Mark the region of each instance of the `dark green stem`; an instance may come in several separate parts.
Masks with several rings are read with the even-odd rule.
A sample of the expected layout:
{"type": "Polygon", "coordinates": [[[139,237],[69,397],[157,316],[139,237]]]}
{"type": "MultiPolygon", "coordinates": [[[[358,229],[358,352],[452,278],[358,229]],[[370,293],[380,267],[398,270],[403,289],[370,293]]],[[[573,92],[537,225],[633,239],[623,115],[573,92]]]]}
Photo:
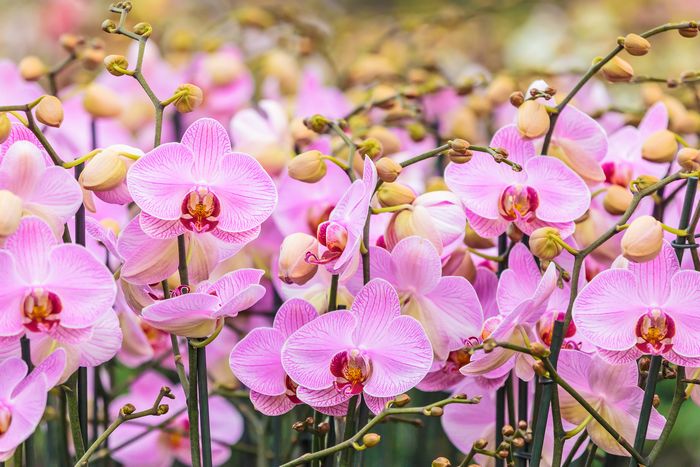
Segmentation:
{"type": "Polygon", "coordinates": [[[198,374],[197,378],[199,397],[199,413],[202,447],[202,453],[203,467],[212,467],[211,438],[209,415],[208,390],[208,382],[206,358],[206,347],[196,348],[198,364],[198,374]]]}
{"type": "Polygon", "coordinates": [[[187,408],[189,424],[189,438],[191,446],[191,458],[193,467],[201,467],[199,427],[198,387],[197,381],[198,369],[197,349],[189,345],[188,346],[189,376],[189,394],[187,400],[187,408]]]}

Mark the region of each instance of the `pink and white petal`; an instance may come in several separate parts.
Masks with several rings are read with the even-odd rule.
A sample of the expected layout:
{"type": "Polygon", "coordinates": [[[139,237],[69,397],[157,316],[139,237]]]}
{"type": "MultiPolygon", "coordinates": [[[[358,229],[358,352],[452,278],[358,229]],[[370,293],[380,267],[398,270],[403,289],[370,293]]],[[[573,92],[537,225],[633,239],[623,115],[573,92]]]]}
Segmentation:
{"type": "Polygon", "coordinates": [[[293,333],[304,325],[318,317],[318,313],[314,307],[308,301],[298,298],[293,298],[286,301],[278,310],[274,318],[273,327],[281,333],[286,338],[293,334],[293,333]]]}
{"type": "Polygon", "coordinates": [[[271,214],[277,204],[277,192],[273,181],[257,160],[247,154],[239,153],[229,153],[222,158],[216,176],[210,183],[210,187],[221,203],[218,228],[228,232],[239,232],[252,229],[263,223],[271,214]]]}
{"type": "MultiPolygon", "coordinates": [[[[659,303],[664,311],[668,313],[674,321],[676,330],[673,339],[673,351],[687,358],[700,357],[700,301],[700,272],[692,270],[682,270],[673,275],[668,281],[667,287],[669,287],[668,298],[665,303],[659,303]]],[[[655,258],[652,262],[657,262],[655,258]]]]}
{"type": "Polygon", "coordinates": [[[483,313],[484,319],[487,319],[493,316],[497,316],[499,312],[497,302],[497,290],[499,279],[493,271],[484,267],[477,267],[476,276],[473,286],[481,305],[483,313]]]}
{"type": "Polygon", "coordinates": [[[407,391],[420,382],[430,370],[433,359],[433,350],[429,340],[419,322],[410,316],[400,316],[392,321],[383,336],[378,336],[368,343],[367,353],[372,363],[372,375],[365,385],[364,389],[365,393],[377,397],[392,397],[407,391]]]}
{"type": "MultiPolygon", "coordinates": [[[[9,190],[21,198],[25,199],[31,196],[34,191],[37,187],[39,180],[47,168],[38,147],[31,143],[26,141],[19,141],[10,146],[0,162],[0,187],[9,190]]],[[[65,172],[70,177],[69,173],[63,169],[59,169],[65,172]]]]}
{"type": "Polygon", "coordinates": [[[12,411],[12,420],[8,430],[3,435],[0,439],[0,451],[6,451],[12,449],[25,440],[33,433],[41,420],[46,406],[47,394],[46,382],[43,376],[32,382],[20,393],[7,402],[11,403],[12,411]]]}
{"type": "Polygon", "coordinates": [[[45,209],[50,211],[52,215],[56,216],[65,221],[75,214],[83,201],[83,196],[80,186],[76,180],[71,176],[70,172],[60,167],[48,167],[38,179],[37,184],[31,195],[25,198],[25,202],[38,205],[45,209]]]}
{"type": "Polygon", "coordinates": [[[121,278],[133,284],[142,285],[157,283],[171,276],[178,269],[177,239],[162,240],[151,238],[142,231],[139,224],[139,219],[135,218],[127,226],[118,238],[117,245],[118,254],[124,259],[121,271],[121,278]]]}
{"type": "Polygon", "coordinates": [[[286,374],[281,362],[281,351],[285,341],[285,336],[276,329],[268,328],[256,328],[249,332],[232,350],[229,361],[231,369],[236,377],[253,391],[270,396],[276,396],[283,395],[287,389],[285,384],[286,374]]]}
{"type": "Polygon", "coordinates": [[[450,163],[445,170],[445,181],[450,190],[456,194],[467,209],[482,217],[489,219],[496,219],[500,218],[498,206],[502,192],[506,187],[519,181],[514,172],[507,165],[496,163],[490,155],[475,151],[471,161],[467,164],[458,164],[450,163]]]}
{"type": "Polygon", "coordinates": [[[449,350],[456,350],[464,346],[465,338],[480,336],[483,320],[483,312],[478,298],[471,284],[463,277],[447,276],[441,278],[437,285],[425,298],[435,306],[432,316],[445,330],[449,340],[449,350]]]}
{"type": "Polygon", "coordinates": [[[63,244],[54,248],[49,255],[50,267],[50,272],[43,285],[60,298],[63,308],[60,315],[61,325],[68,328],[81,328],[94,324],[98,318],[110,310],[116,297],[116,285],[112,274],[106,266],[100,262],[84,247],[77,245],[63,244]]]}
{"type": "Polygon", "coordinates": [[[357,324],[354,314],[348,311],[337,311],[323,315],[304,325],[287,339],[282,351],[282,364],[287,374],[296,382],[310,389],[324,389],[332,385],[335,379],[330,370],[330,364],[333,356],[342,351],[346,351],[355,347],[351,337],[353,331],[357,324]]]}
{"type": "Polygon", "coordinates": [[[255,409],[265,415],[270,416],[277,416],[282,415],[292,410],[297,404],[291,401],[286,395],[270,396],[264,395],[251,390],[250,393],[250,399],[255,409]]]}
{"type": "MultiPolygon", "coordinates": [[[[636,427],[639,417],[635,417],[611,404],[602,401],[598,411],[613,428],[625,439],[634,439],[636,432],[636,427]]],[[[629,453],[597,422],[593,419],[586,428],[592,441],[601,449],[607,453],[616,455],[629,457],[629,453]]]]}
{"type": "Polygon", "coordinates": [[[189,279],[191,284],[196,284],[209,278],[217,265],[221,261],[223,252],[222,246],[229,245],[220,241],[211,234],[207,233],[201,234],[196,234],[188,231],[185,235],[186,250],[189,260],[188,264],[189,274],[189,279]]]}
{"type": "Polygon", "coordinates": [[[334,385],[327,388],[318,390],[311,389],[301,386],[298,387],[296,393],[298,398],[306,404],[316,407],[329,407],[341,404],[349,400],[352,396],[336,389],[334,385]]]}
{"type": "Polygon", "coordinates": [[[391,401],[394,400],[395,396],[391,397],[375,397],[365,393],[364,398],[365,402],[370,411],[376,415],[383,411],[386,407],[386,404],[391,401]]]}
{"type": "Polygon", "coordinates": [[[412,236],[403,239],[396,244],[391,254],[394,265],[394,271],[396,279],[395,285],[402,290],[411,289],[418,290],[422,293],[428,293],[436,287],[442,275],[442,265],[439,253],[430,241],[418,236],[412,236]]]}
{"type": "Polygon", "coordinates": [[[216,440],[217,444],[222,444],[226,446],[228,453],[228,447],[237,443],[240,439],[244,430],[244,422],[241,414],[234,406],[221,396],[212,396],[209,400],[211,414],[216,414],[210,421],[210,427],[212,440],[216,440]]]}
{"type": "Polygon", "coordinates": [[[0,378],[0,396],[5,400],[10,399],[15,389],[25,377],[27,374],[28,368],[26,363],[20,358],[12,357],[0,363],[0,372],[2,372],[3,378],[0,378]]]}
{"type": "Polygon", "coordinates": [[[194,157],[191,151],[184,145],[177,143],[166,143],[154,149],[142,157],[131,166],[127,174],[127,182],[132,198],[142,210],[160,219],[171,220],[179,219],[181,215],[182,203],[187,193],[196,186],[197,181],[192,172],[194,161],[194,157]]]}
{"type": "Polygon", "coordinates": [[[110,229],[103,226],[98,220],[91,216],[87,216],[85,220],[86,230],[87,234],[94,239],[102,243],[112,256],[116,258],[121,258],[117,250],[117,238],[113,230],[110,229]]]}
{"type": "Polygon", "coordinates": [[[9,148],[19,141],[26,141],[31,143],[38,148],[42,154],[45,166],[49,167],[54,165],[52,160],[43,148],[40,141],[36,137],[26,126],[18,122],[12,124],[10,133],[8,137],[0,146],[0,161],[2,161],[9,148]]]}
{"type": "MultiPolygon", "coordinates": [[[[371,272],[371,277],[383,279],[398,286],[398,282],[397,278],[396,269],[391,253],[382,247],[370,246],[371,258],[370,264],[371,272]]],[[[360,289],[359,288],[351,291],[356,292],[360,289]]],[[[361,281],[358,285],[362,285],[361,281]]]]}
{"type": "Polygon", "coordinates": [[[179,220],[164,220],[150,215],[144,211],[138,216],[140,227],[145,234],[152,238],[163,240],[168,240],[185,233],[187,230],[179,220]]]}
{"type": "Polygon", "coordinates": [[[91,336],[86,340],[76,346],[80,354],[79,361],[80,365],[86,367],[95,367],[113,358],[122,346],[122,333],[116,313],[111,310],[97,321],[93,327],[91,336]]]}
{"type": "Polygon", "coordinates": [[[525,167],[527,174],[527,184],[537,191],[539,203],[535,213],[538,219],[548,222],[569,222],[575,220],[585,213],[590,204],[590,193],[586,184],[581,178],[558,159],[550,157],[537,157],[528,161],[525,167]]]}
{"type": "MultiPolygon", "coordinates": [[[[523,137],[518,130],[516,125],[512,124],[500,128],[493,136],[489,146],[496,148],[504,148],[508,153],[508,159],[522,166],[524,166],[528,160],[536,156],[535,146],[532,140],[523,137]]],[[[506,170],[512,171],[509,167],[506,170]]],[[[496,164],[501,165],[505,166],[505,164],[496,164]]]]}
{"type": "MultiPolygon", "coordinates": [[[[557,371],[563,379],[571,384],[578,390],[590,393],[593,391],[590,375],[594,368],[592,357],[588,354],[576,350],[566,349],[562,349],[557,362],[557,371]]],[[[594,378],[593,384],[597,387],[600,385],[599,376],[599,371],[594,378]]],[[[603,362],[599,362],[597,366],[608,366],[603,362]]]]}
{"type": "Polygon", "coordinates": [[[93,194],[106,203],[110,204],[121,205],[125,205],[133,201],[127,185],[125,181],[116,187],[111,190],[105,191],[94,191],[93,194]]]}
{"type": "Polygon", "coordinates": [[[527,235],[531,235],[536,230],[542,227],[552,227],[558,230],[562,238],[566,238],[574,233],[576,226],[574,222],[561,222],[557,223],[553,222],[546,222],[536,218],[532,218],[527,221],[515,221],[516,226],[524,233],[527,235]]]}
{"type": "Polygon", "coordinates": [[[645,114],[638,127],[642,141],[649,137],[653,133],[658,131],[667,129],[669,122],[669,114],[666,105],[661,101],[660,101],[650,107],[645,114]]]}
{"type": "Polygon", "coordinates": [[[533,296],[542,278],[539,268],[536,263],[533,256],[525,245],[519,243],[512,249],[508,259],[508,269],[502,272],[498,285],[496,297],[499,309],[501,314],[507,314],[514,310],[522,301],[533,296]]]}
{"type": "Polygon", "coordinates": [[[37,378],[43,377],[45,381],[47,390],[53,388],[59,381],[63,373],[66,363],[66,354],[65,350],[58,348],[39,363],[29,375],[16,386],[13,392],[13,397],[23,391],[37,378]]]}
{"type": "Polygon", "coordinates": [[[626,351],[635,345],[636,341],[635,329],[638,318],[646,311],[646,304],[640,301],[637,292],[638,286],[634,275],[629,271],[621,269],[611,269],[602,272],[583,288],[574,302],[573,313],[574,322],[578,331],[593,344],[605,350],[620,351],[626,351]]]}
{"type": "Polygon", "coordinates": [[[39,283],[45,280],[50,273],[49,256],[51,249],[58,243],[50,227],[38,217],[27,217],[22,220],[17,230],[5,242],[5,248],[11,253],[14,258],[16,271],[23,280],[29,283],[39,283]]]}
{"type": "Polygon", "coordinates": [[[467,209],[466,214],[469,225],[476,233],[485,238],[491,238],[496,237],[505,232],[510,223],[502,218],[489,219],[480,216],[467,209]]]}
{"type": "Polygon", "coordinates": [[[194,157],[193,176],[198,180],[210,180],[215,174],[221,160],[224,155],[231,152],[231,144],[229,136],[225,128],[216,120],[209,118],[202,118],[197,120],[189,126],[183,135],[181,141],[182,145],[190,149],[194,157]]]}
{"type": "Polygon", "coordinates": [[[220,303],[218,298],[212,295],[195,293],[190,293],[183,295],[157,302],[144,308],[142,312],[142,317],[144,321],[155,328],[181,336],[190,337],[206,337],[214,331],[216,320],[211,317],[214,311],[218,309],[220,303]]]}
{"type": "Polygon", "coordinates": [[[90,338],[93,326],[90,326],[82,328],[66,328],[60,325],[59,325],[45,333],[53,339],[63,344],[78,344],[90,338]]]}
{"type": "Polygon", "coordinates": [[[22,303],[28,290],[27,283],[30,282],[19,277],[15,269],[15,261],[12,255],[6,250],[0,250],[0,277],[3,277],[4,286],[0,288],[0,336],[18,336],[25,331],[22,322],[22,303]]]}
{"type": "Polygon", "coordinates": [[[353,333],[353,340],[357,346],[370,346],[378,339],[382,339],[395,318],[401,314],[401,310],[397,292],[388,282],[382,279],[373,279],[364,286],[355,297],[350,309],[357,319],[357,326],[353,333]]]}
{"type": "Polygon", "coordinates": [[[467,376],[480,375],[484,375],[502,367],[507,366],[508,369],[512,368],[514,363],[512,357],[514,356],[514,352],[497,346],[494,350],[487,354],[480,354],[478,353],[473,356],[469,364],[464,366],[459,370],[462,374],[467,376]]]}
{"type": "Polygon", "coordinates": [[[644,355],[637,347],[633,347],[627,350],[619,351],[607,350],[599,348],[597,349],[597,353],[606,361],[614,365],[621,365],[636,361],[640,357],[644,355]]]}
{"type": "Polygon", "coordinates": [[[229,245],[226,249],[227,251],[227,257],[233,256],[237,252],[246,245],[259,237],[261,230],[260,226],[253,227],[254,228],[240,232],[227,232],[217,228],[213,229],[211,233],[214,237],[229,245]]]}
{"type": "Polygon", "coordinates": [[[213,293],[220,298],[223,303],[233,298],[237,295],[245,291],[250,285],[259,284],[261,279],[265,272],[259,269],[243,268],[227,273],[218,279],[207,288],[206,293],[213,293]]]}
{"type": "Polygon", "coordinates": [[[338,405],[325,407],[314,407],[314,409],[326,415],[336,417],[342,417],[346,415],[348,411],[350,399],[338,405]]]}
{"type": "Polygon", "coordinates": [[[572,106],[567,106],[561,113],[558,118],[553,137],[556,141],[563,140],[567,140],[575,144],[567,146],[569,157],[577,158],[581,154],[591,158],[596,161],[600,161],[605,157],[608,147],[608,141],[605,131],[598,122],[582,111],[572,106]],[[570,150],[575,145],[576,149],[575,154],[570,150]]]}
{"type": "MultiPolygon", "coordinates": [[[[669,300],[674,300],[670,295],[672,284],[678,283],[674,276],[680,269],[677,257],[673,247],[666,241],[664,241],[661,251],[655,258],[650,261],[636,263],[632,261],[628,262],[627,269],[631,271],[635,276],[638,283],[638,294],[641,301],[650,306],[662,306],[669,300]]],[[[683,300],[683,297],[676,295],[675,300],[683,300]]],[[[689,279],[694,275],[688,275],[689,279]]],[[[699,283],[696,279],[694,283],[699,283]]]]}
{"type": "Polygon", "coordinates": [[[222,304],[224,305],[212,315],[217,318],[222,317],[235,317],[241,311],[248,309],[263,298],[266,292],[265,286],[254,284],[249,286],[234,297],[222,304]]]}

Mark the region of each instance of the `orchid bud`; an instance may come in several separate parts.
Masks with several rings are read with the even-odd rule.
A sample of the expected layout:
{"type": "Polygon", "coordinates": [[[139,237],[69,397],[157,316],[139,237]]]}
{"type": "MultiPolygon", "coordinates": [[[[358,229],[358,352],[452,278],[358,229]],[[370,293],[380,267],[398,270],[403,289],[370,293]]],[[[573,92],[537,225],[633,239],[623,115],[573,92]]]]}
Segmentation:
{"type": "Polygon", "coordinates": [[[469,107],[463,106],[454,111],[449,114],[450,119],[450,123],[447,129],[445,136],[452,138],[461,138],[467,140],[472,140],[478,137],[478,131],[477,127],[478,123],[476,115],[469,107]]]}
{"type": "Polygon", "coordinates": [[[122,415],[129,415],[133,414],[136,410],[135,406],[131,403],[127,403],[122,407],[120,411],[122,415]]]}
{"type": "MultiPolygon", "coordinates": [[[[677,155],[677,162],[684,170],[689,172],[696,171],[700,169],[700,150],[693,148],[681,148],[677,155]]],[[[0,133],[0,142],[2,141],[1,132],[0,133]]]]}
{"type": "Polygon", "coordinates": [[[517,125],[518,129],[522,135],[528,138],[536,138],[542,136],[548,131],[550,124],[550,120],[549,115],[544,105],[534,100],[527,100],[518,108],[517,121],[517,125]]]}
{"type": "Polygon", "coordinates": [[[363,141],[357,145],[357,150],[360,155],[370,157],[371,159],[375,159],[379,157],[383,154],[383,148],[381,143],[378,139],[374,138],[368,138],[363,141]]]}
{"type": "Polygon", "coordinates": [[[462,164],[470,162],[473,157],[473,152],[467,151],[464,153],[460,153],[453,150],[448,150],[447,155],[451,162],[458,164],[462,164]]]}
{"type": "Polygon", "coordinates": [[[124,75],[124,70],[128,70],[129,64],[125,56],[119,55],[109,55],[104,58],[104,64],[107,71],[111,74],[115,76],[120,76],[124,75]]]}
{"type": "Polygon", "coordinates": [[[606,79],[611,82],[630,82],[634,76],[634,71],[631,65],[626,61],[616,56],[603,66],[601,71],[606,79]]]}
{"type": "Polygon", "coordinates": [[[698,34],[698,27],[696,26],[692,27],[691,25],[691,27],[679,29],[678,31],[681,36],[687,38],[693,38],[697,36],[698,34]]]}
{"type": "Polygon", "coordinates": [[[519,229],[515,223],[512,223],[507,226],[506,234],[513,243],[517,243],[521,241],[524,235],[524,233],[519,229]]]}
{"type": "Polygon", "coordinates": [[[379,434],[373,433],[368,433],[363,436],[362,441],[362,442],[366,447],[370,448],[375,446],[379,444],[381,440],[381,436],[379,434]]]}
{"type": "Polygon", "coordinates": [[[2,112],[0,115],[0,144],[4,143],[8,138],[11,132],[12,125],[6,113],[2,112]]]}
{"type": "Polygon", "coordinates": [[[89,70],[95,70],[104,62],[105,56],[105,52],[103,48],[99,47],[91,47],[83,50],[80,55],[81,60],[84,67],[89,70]]]}
{"type": "Polygon", "coordinates": [[[543,377],[547,377],[548,373],[544,364],[542,360],[535,360],[535,361],[532,365],[533,370],[538,376],[543,377]]]}
{"type": "Polygon", "coordinates": [[[367,133],[367,138],[373,138],[379,141],[383,149],[383,155],[389,155],[401,151],[401,142],[398,136],[391,130],[383,126],[375,125],[370,128],[367,133]]]}
{"type": "Polygon", "coordinates": [[[451,467],[452,465],[448,458],[443,457],[439,457],[435,459],[431,462],[431,467],[451,467]]]}
{"type": "Polygon", "coordinates": [[[402,166],[395,161],[387,157],[383,157],[377,161],[376,168],[378,176],[382,181],[390,183],[395,181],[398,177],[402,170],[402,166]]]}
{"type": "Polygon", "coordinates": [[[188,113],[200,106],[203,100],[203,92],[199,87],[189,83],[181,84],[175,91],[175,95],[181,92],[184,93],[174,101],[175,108],[181,113],[188,113]]]}
{"type": "Polygon", "coordinates": [[[308,145],[315,140],[319,136],[315,132],[306,127],[302,119],[296,117],[290,124],[290,132],[295,145],[300,147],[304,147],[308,145]]]}
{"type": "Polygon", "coordinates": [[[541,342],[533,341],[530,345],[530,349],[533,356],[541,358],[546,358],[551,354],[550,350],[544,345],[541,342]]]}
{"type": "Polygon", "coordinates": [[[304,124],[311,130],[318,134],[322,134],[327,132],[329,128],[331,122],[327,118],[322,116],[323,115],[316,114],[304,120],[304,124]]]}
{"type": "Polygon", "coordinates": [[[289,235],[284,239],[280,248],[280,253],[278,261],[278,273],[280,280],[288,284],[303,285],[313,278],[317,271],[319,265],[306,262],[305,259],[308,253],[318,256],[318,242],[316,238],[308,234],[299,232],[289,235]]]}
{"type": "Polygon", "coordinates": [[[475,441],[474,440],[473,447],[474,447],[478,449],[483,449],[488,445],[488,441],[487,440],[483,438],[480,438],[475,441]]]}
{"type": "Polygon", "coordinates": [[[300,154],[291,159],[288,166],[288,173],[291,178],[307,183],[314,183],[319,181],[326,175],[327,169],[326,164],[322,157],[323,155],[319,150],[311,150],[300,154]]]}
{"type": "Polygon", "coordinates": [[[81,184],[85,189],[98,192],[111,190],[119,186],[125,180],[128,168],[125,160],[113,149],[107,148],[96,155],[86,164],[80,177],[81,184]]]}
{"type": "Polygon", "coordinates": [[[450,255],[448,259],[444,263],[442,270],[444,276],[460,276],[466,278],[469,282],[473,283],[476,278],[476,268],[470,253],[465,249],[458,249],[450,255]]]}
{"type": "Polygon", "coordinates": [[[411,399],[409,395],[404,393],[399,395],[395,397],[393,401],[393,405],[397,407],[403,407],[407,405],[411,402],[411,399]]]}
{"type": "Polygon", "coordinates": [[[133,29],[134,33],[140,36],[145,37],[150,37],[153,31],[153,28],[151,24],[146,22],[140,22],[133,26],[133,29]]]}
{"type": "Polygon", "coordinates": [[[630,33],[624,38],[623,42],[623,46],[627,52],[631,55],[636,56],[641,56],[646,55],[651,47],[651,45],[648,40],[637,34],[630,33]]]}
{"type": "Polygon", "coordinates": [[[224,86],[231,83],[245,73],[245,65],[239,60],[235,60],[227,55],[220,53],[214,53],[206,56],[203,61],[202,65],[206,74],[210,79],[213,85],[218,86],[224,86]]]}
{"type": "Polygon", "coordinates": [[[642,146],[642,157],[649,161],[659,163],[665,163],[670,162],[674,159],[678,146],[675,134],[668,130],[664,129],[652,133],[644,142],[642,146]]]}
{"type": "Polygon", "coordinates": [[[514,91],[509,97],[509,101],[511,105],[517,108],[519,108],[525,101],[525,97],[522,91],[514,91]]]}
{"type": "Polygon", "coordinates": [[[626,211],[632,202],[633,198],[633,194],[628,189],[618,185],[611,185],[607,190],[603,202],[603,208],[609,213],[613,215],[620,215],[626,212],[626,211]]]}
{"type": "Polygon", "coordinates": [[[471,226],[467,225],[465,231],[464,243],[468,246],[475,249],[486,249],[491,248],[495,246],[494,240],[488,238],[482,237],[476,233],[476,232],[471,226]]]}
{"type": "Polygon", "coordinates": [[[651,175],[641,175],[631,182],[637,191],[645,189],[659,182],[659,178],[651,175]]]}
{"type": "Polygon", "coordinates": [[[38,121],[50,127],[60,127],[64,117],[63,107],[60,100],[54,96],[47,95],[40,100],[35,109],[35,114],[38,121]]]}
{"type": "Polygon", "coordinates": [[[516,85],[513,79],[509,76],[503,75],[499,75],[492,80],[486,90],[486,96],[489,100],[489,101],[495,105],[499,105],[505,103],[509,98],[509,97],[514,90],[516,85]]]}
{"type": "Polygon", "coordinates": [[[552,260],[558,256],[562,251],[561,238],[560,232],[556,228],[550,227],[541,227],[532,232],[529,242],[530,249],[533,254],[534,255],[542,260],[552,260]]]}
{"type": "Polygon", "coordinates": [[[2,216],[0,216],[0,238],[9,236],[17,230],[22,216],[22,200],[13,193],[7,190],[0,190],[0,212],[2,212],[2,216]]]}
{"type": "Polygon", "coordinates": [[[123,105],[121,97],[111,89],[96,83],[92,83],[86,89],[83,98],[83,105],[86,111],[92,116],[96,118],[111,118],[119,116],[123,110],[123,105]]]}
{"type": "Polygon", "coordinates": [[[43,77],[48,72],[48,68],[41,59],[35,56],[26,56],[19,62],[18,67],[20,74],[25,81],[35,81],[43,77]]]}
{"type": "Polygon", "coordinates": [[[662,247],[664,235],[661,223],[650,215],[645,215],[639,217],[633,221],[625,231],[621,243],[622,253],[624,257],[633,262],[645,262],[654,259],[659,253],[662,247]]]}
{"type": "Polygon", "coordinates": [[[515,434],[515,429],[510,425],[504,425],[501,430],[501,432],[504,437],[508,437],[513,436],[514,432],[515,434]]]}
{"type": "Polygon", "coordinates": [[[385,239],[388,249],[391,250],[402,239],[415,235],[420,236],[429,240],[435,245],[439,240],[439,235],[426,208],[417,205],[413,210],[407,209],[402,210],[394,214],[386,228],[385,235],[385,239]]]}
{"type": "Polygon", "coordinates": [[[72,34],[62,34],[59,38],[59,42],[62,48],[70,53],[75,53],[76,49],[81,46],[85,43],[85,37],[79,36],[72,34]]]}
{"type": "Polygon", "coordinates": [[[407,130],[408,134],[412,141],[416,142],[420,142],[424,140],[428,133],[427,129],[422,123],[418,122],[412,122],[407,124],[405,128],[407,130]]]}
{"type": "Polygon", "coordinates": [[[381,185],[377,191],[377,198],[383,207],[392,207],[411,203],[415,200],[416,196],[415,192],[408,186],[396,182],[392,183],[385,183],[381,185]]]}
{"type": "Polygon", "coordinates": [[[444,409],[441,407],[436,407],[430,407],[428,415],[430,416],[437,417],[441,417],[444,413],[444,409]]]}

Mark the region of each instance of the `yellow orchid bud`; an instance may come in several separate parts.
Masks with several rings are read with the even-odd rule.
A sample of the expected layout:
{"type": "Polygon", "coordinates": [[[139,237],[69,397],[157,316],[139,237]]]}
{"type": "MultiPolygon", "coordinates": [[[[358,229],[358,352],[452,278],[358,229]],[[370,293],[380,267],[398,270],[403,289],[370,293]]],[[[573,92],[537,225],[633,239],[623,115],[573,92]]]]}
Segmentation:
{"type": "Polygon", "coordinates": [[[642,157],[647,160],[652,162],[663,163],[671,162],[675,157],[678,147],[678,143],[676,139],[676,135],[672,132],[668,130],[660,130],[651,134],[644,142],[642,146],[642,157]]]}
{"type": "Polygon", "coordinates": [[[83,188],[93,191],[108,191],[113,189],[120,185],[124,180],[126,176],[128,167],[124,158],[119,155],[117,151],[107,148],[96,155],[86,164],[80,177],[80,181],[83,188]]]}
{"type": "Polygon", "coordinates": [[[22,200],[13,193],[7,190],[0,190],[0,212],[2,212],[2,216],[0,216],[0,237],[6,237],[13,234],[18,228],[22,215],[22,200]]]}
{"type": "Polygon", "coordinates": [[[522,135],[528,138],[537,138],[543,135],[548,131],[550,124],[550,120],[549,115],[544,105],[534,100],[527,100],[518,108],[517,121],[517,125],[518,129],[522,135]]]}
{"type": "Polygon", "coordinates": [[[11,132],[12,125],[6,113],[2,112],[4,113],[0,113],[0,144],[4,143],[8,138],[11,132]]]}
{"type": "Polygon", "coordinates": [[[368,448],[374,447],[380,443],[381,437],[379,434],[375,433],[368,433],[363,436],[362,441],[364,445],[368,448]]]}
{"type": "Polygon", "coordinates": [[[122,102],[122,98],[115,92],[111,89],[97,83],[92,83],[86,89],[83,98],[83,105],[86,111],[92,116],[96,118],[111,118],[119,116],[122,112],[124,107],[122,102]]]}
{"type": "Polygon", "coordinates": [[[626,212],[632,201],[633,195],[628,189],[618,185],[611,185],[607,190],[603,202],[604,209],[609,213],[613,215],[620,215],[626,212]]]}
{"type": "Polygon", "coordinates": [[[631,33],[624,37],[623,46],[627,52],[631,55],[636,56],[641,56],[646,55],[651,47],[651,45],[649,41],[641,36],[636,34],[631,33]]]}
{"type": "Polygon", "coordinates": [[[18,67],[21,77],[28,81],[35,81],[43,77],[48,72],[48,68],[41,59],[35,56],[26,56],[19,62],[18,67]]]}
{"type": "Polygon", "coordinates": [[[319,181],[326,175],[327,169],[326,163],[322,158],[323,154],[317,150],[311,150],[298,155],[290,160],[288,167],[288,173],[293,179],[308,183],[314,183],[319,181]]]}
{"type": "Polygon", "coordinates": [[[188,113],[200,106],[203,100],[203,92],[199,87],[189,83],[179,85],[174,94],[182,93],[184,94],[180,96],[173,102],[178,112],[183,113],[188,113]]]}
{"type": "Polygon", "coordinates": [[[64,113],[62,103],[57,97],[48,95],[42,98],[35,108],[35,114],[38,121],[50,127],[60,127],[64,117],[64,113]]]}
{"type": "MultiPolygon", "coordinates": [[[[689,172],[696,171],[700,169],[700,150],[693,148],[686,147],[688,148],[681,148],[677,155],[677,162],[684,170],[689,172]]],[[[1,141],[1,135],[0,137],[0,143],[1,141]]]]}
{"type": "Polygon", "coordinates": [[[395,161],[387,157],[383,157],[377,161],[376,165],[376,169],[379,177],[382,181],[387,182],[394,182],[398,177],[402,170],[402,166],[395,161]]]}
{"type": "Polygon", "coordinates": [[[391,183],[385,183],[381,185],[377,191],[377,198],[383,207],[392,207],[411,203],[415,200],[416,196],[415,192],[408,186],[395,182],[391,183]]]}
{"type": "Polygon", "coordinates": [[[318,256],[318,242],[316,238],[306,233],[296,233],[285,237],[280,248],[280,253],[278,261],[278,273],[280,280],[288,284],[304,285],[317,273],[318,265],[306,262],[306,258],[307,252],[318,256]]]}
{"type": "Polygon", "coordinates": [[[604,65],[601,70],[606,79],[611,82],[630,82],[634,76],[634,71],[632,66],[628,62],[617,56],[616,56],[604,65]]]}
{"type": "Polygon", "coordinates": [[[645,262],[654,259],[659,253],[662,247],[664,238],[663,229],[660,222],[651,216],[645,215],[639,217],[632,222],[626,230],[621,241],[622,253],[624,257],[633,262],[645,262]]]}
{"type": "Polygon", "coordinates": [[[562,252],[561,237],[559,230],[552,227],[541,227],[532,232],[529,242],[530,249],[533,254],[534,255],[542,260],[547,260],[551,261],[555,258],[562,252]]]}
{"type": "Polygon", "coordinates": [[[383,155],[389,155],[400,151],[401,147],[401,142],[396,134],[389,129],[383,126],[375,125],[370,128],[367,133],[367,138],[373,138],[379,141],[383,149],[383,155]]]}
{"type": "Polygon", "coordinates": [[[124,74],[124,70],[128,70],[129,64],[125,56],[120,55],[109,55],[104,58],[104,64],[107,71],[111,74],[115,76],[121,76],[124,74]]]}

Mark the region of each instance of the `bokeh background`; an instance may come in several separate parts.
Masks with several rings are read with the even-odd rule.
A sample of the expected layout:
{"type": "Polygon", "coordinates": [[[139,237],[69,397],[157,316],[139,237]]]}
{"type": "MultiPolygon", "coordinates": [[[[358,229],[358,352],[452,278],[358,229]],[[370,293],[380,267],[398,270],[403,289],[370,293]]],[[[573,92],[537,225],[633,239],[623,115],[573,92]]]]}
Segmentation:
{"type": "MultiPolygon", "coordinates": [[[[388,1],[378,0],[279,2],[204,0],[134,0],[129,22],[146,21],[154,26],[153,40],[175,68],[198,50],[213,50],[225,43],[236,42],[244,51],[247,65],[257,76],[276,72],[284,90],[285,82],[293,87],[301,65],[311,61],[324,69],[328,81],[344,88],[379,77],[384,81],[403,82],[416,67],[437,71],[452,83],[478,82],[504,70],[526,84],[531,78],[584,73],[594,57],[605,54],[614,46],[616,38],[629,32],[638,33],[665,22],[700,19],[700,0],[601,0],[537,1],[519,0],[454,2],[433,0],[388,1]]],[[[129,42],[125,37],[102,33],[100,23],[111,16],[108,12],[109,2],[100,0],[0,0],[0,57],[18,61],[27,54],[39,55],[46,63],[57,63],[65,54],[57,40],[62,33],[75,33],[103,43],[106,53],[126,53],[129,42]]],[[[383,425],[378,432],[385,434],[381,449],[369,451],[365,457],[365,465],[427,465],[438,455],[459,458],[443,434],[438,420],[425,420],[422,427],[406,424],[391,425],[392,437],[383,425]]],[[[652,53],[634,60],[636,74],[667,80],[677,78],[684,72],[700,70],[700,42],[669,33],[652,38],[652,53]]],[[[657,465],[680,466],[700,465],[700,409],[689,401],[680,416],[667,451],[657,465]]],[[[643,111],[642,85],[632,84],[608,87],[615,106],[633,113],[643,111]]],[[[88,83],[98,72],[75,67],[60,77],[64,82],[88,83]]],[[[665,413],[671,398],[673,381],[660,383],[661,411],[665,413]]],[[[286,418],[277,423],[285,447],[292,419],[286,418]]],[[[682,99],[691,98],[686,87],[665,91],[682,99]]],[[[238,453],[234,464],[245,465],[245,453],[238,453]]],[[[418,400],[438,399],[439,395],[415,395],[418,400]]]]}

